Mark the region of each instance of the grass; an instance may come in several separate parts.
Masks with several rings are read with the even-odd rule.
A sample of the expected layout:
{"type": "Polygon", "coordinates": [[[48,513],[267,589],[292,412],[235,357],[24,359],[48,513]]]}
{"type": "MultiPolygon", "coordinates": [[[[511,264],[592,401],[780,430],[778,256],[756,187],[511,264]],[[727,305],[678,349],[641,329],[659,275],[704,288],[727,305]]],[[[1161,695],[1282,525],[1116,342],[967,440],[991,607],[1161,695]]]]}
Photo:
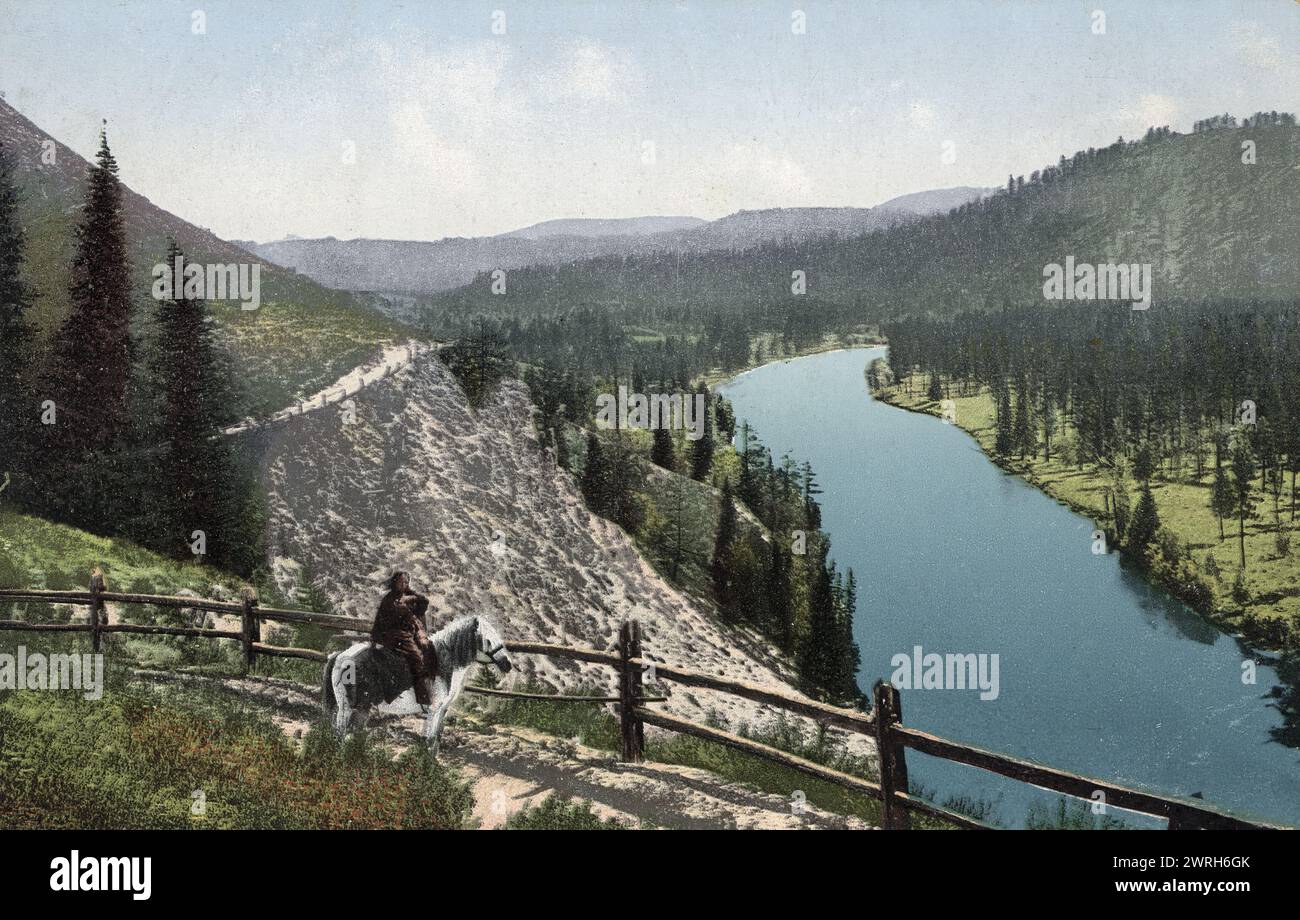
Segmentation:
{"type": "MultiPolygon", "coordinates": [[[[0,506],[0,588],[33,588],[51,590],[86,590],[92,568],[102,568],[108,590],[128,593],[174,595],[187,590],[202,598],[235,599],[246,582],[231,574],[197,562],[172,560],[125,540],[102,537],[0,506]]],[[[241,648],[234,640],[117,634],[105,637],[107,652],[122,655],[137,665],[152,668],[182,668],[214,674],[235,675],[245,672],[241,648]]],[[[262,622],[263,641],[269,644],[324,650],[343,647],[353,641],[342,634],[314,626],[262,622]]],[[[211,628],[215,626],[214,614],[192,614],[188,610],[140,605],[123,605],[118,609],[124,621],[139,624],[211,628]]],[[[0,619],[24,619],[31,622],[70,622],[75,614],[84,622],[86,607],[30,601],[0,601],[0,619]]],[[[320,679],[320,664],[308,660],[259,656],[251,673],[297,680],[314,686],[320,679]]],[[[262,605],[293,608],[303,606],[278,593],[270,582],[257,584],[262,605]]]]}
{"type": "Polygon", "coordinates": [[[619,830],[628,829],[626,825],[612,818],[602,819],[592,811],[589,803],[580,800],[573,801],[552,793],[537,805],[526,808],[511,816],[506,823],[507,830],[619,830]]]}
{"type": "MultiPolygon", "coordinates": [[[[1207,474],[1197,479],[1190,467],[1173,478],[1166,463],[1151,484],[1161,523],[1177,539],[1177,560],[1168,560],[1162,551],[1151,567],[1153,578],[1207,615],[1265,645],[1277,647],[1300,642],[1300,561],[1277,552],[1271,497],[1260,499],[1255,509],[1260,517],[1246,524],[1245,594],[1234,597],[1233,586],[1239,562],[1235,520],[1225,521],[1225,540],[1219,540],[1219,522],[1208,506],[1213,471],[1211,461],[1207,474]],[[1208,597],[1199,600],[1200,584],[1208,588],[1208,597]]],[[[1054,439],[1053,456],[1049,462],[1041,456],[997,462],[1053,497],[1097,521],[1105,520],[1103,490],[1112,484],[1111,477],[1090,463],[1081,468],[1064,460],[1058,447],[1069,440],[1064,430],[1054,439]]],[[[952,394],[956,424],[971,434],[990,457],[994,457],[995,409],[992,394],[986,388],[971,396],[952,394]]],[[[941,405],[925,397],[927,379],[913,376],[910,395],[901,384],[876,395],[884,401],[913,411],[941,415],[941,405]]],[[[1136,504],[1137,485],[1130,483],[1131,503],[1136,504]]],[[[1288,517],[1284,506],[1282,520],[1285,531],[1288,517]]]]}
{"type": "Polygon", "coordinates": [[[299,749],[270,718],[212,691],[170,686],[164,691],[129,684],[118,662],[101,700],[86,700],[79,691],[9,693],[0,699],[0,828],[211,828],[215,829],[460,828],[469,826],[473,795],[455,772],[433,763],[420,745],[397,757],[361,741],[339,744],[330,730],[314,726],[299,749]]]}
{"type": "Polygon", "coordinates": [[[40,588],[54,590],[86,590],[92,568],[101,567],[110,590],[127,590],[130,585],[144,581],[168,587],[167,594],[187,588],[202,596],[211,596],[211,591],[237,591],[240,583],[236,577],[197,562],[172,560],[125,540],[97,536],[75,528],[17,512],[0,504],[0,587],[40,588]]]}

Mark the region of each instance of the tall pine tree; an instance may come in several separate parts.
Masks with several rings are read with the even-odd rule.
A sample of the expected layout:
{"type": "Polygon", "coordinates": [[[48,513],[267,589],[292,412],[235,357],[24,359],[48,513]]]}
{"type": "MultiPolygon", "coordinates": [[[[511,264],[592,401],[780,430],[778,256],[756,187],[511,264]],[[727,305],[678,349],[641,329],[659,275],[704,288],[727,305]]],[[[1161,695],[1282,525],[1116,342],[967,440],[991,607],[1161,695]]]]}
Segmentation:
{"type": "Polygon", "coordinates": [[[13,176],[13,162],[4,147],[0,144],[0,445],[4,445],[5,467],[0,473],[11,472],[18,481],[11,484],[10,498],[28,500],[26,474],[34,462],[34,439],[37,406],[31,391],[34,337],[25,314],[30,305],[30,293],[22,282],[21,273],[25,239],[17,218],[18,195],[13,176]]]}
{"type": "MultiPolygon", "coordinates": [[[[161,419],[158,434],[164,446],[158,486],[161,492],[158,505],[165,523],[160,545],[179,556],[188,556],[193,531],[203,530],[210,556],[225,562],[240,530],[231,446],[219,431],[235,420],[232,395],[228,388],[229,371],[213,339],[212,320],[202,299],[185,299],[177,277],[173,299],[161,302],[157,322],[157,346],[153,361],[155,376],[161,391],[161,419]]],[[[172,242],[167,253],[166,264],[170,270],[184,256],[172,242]]]]}
{"type": "Polygon", "coordinates": [[[71,308],[55,339],[46,385],[47,395],[58,406],[55,424],[45,426],[46,460],[44,482],[47,503],[56,515],[92,528],[109,529],[124,472],[110,453],[123,442],[129,423],[127,397],[131,366],[131,299],[121,189],[116,165],[103,130],[99,150],[89,175],[85,203],[78,225],[69,285],[71,308]]]}
{"type": "Polygon", "coordinates": [[[730,551],[737,534],[737,514],[730,479],[726,479],[723,484],[720,505],[719,522],[710,567],[715,596],[720,608],[726,611],[730,609],[734,593],[734,587],[730,565],[730,551]]]}
{"type": "Polygon", "coordinates": [[[711,396],[706,385],[701,381],[696,394],[703,397],[703,435],[691,444],[691,477],[698,481],[704,481],[708,476],[712,463],[715,450],[714,427],[711,396]]]}

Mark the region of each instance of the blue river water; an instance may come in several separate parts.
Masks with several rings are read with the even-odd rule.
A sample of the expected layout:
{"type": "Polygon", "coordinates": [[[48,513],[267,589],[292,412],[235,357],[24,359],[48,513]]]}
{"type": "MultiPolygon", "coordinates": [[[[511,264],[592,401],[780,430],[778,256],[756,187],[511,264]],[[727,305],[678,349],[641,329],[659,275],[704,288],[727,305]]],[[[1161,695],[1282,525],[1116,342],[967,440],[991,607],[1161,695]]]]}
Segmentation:
{"type": "MultiPolygon", "coordinates": [[[[998,696],[982,700],[977,689],[902,689],[903,722],[946,737],[1165,795],[1201,795],[1207,803],[1236,814],[1300,825],[1300,753],[1296,726],[1285,724],[1277,699],[1295,699],[1296,687],[1282,683],[1274,657],[1251,650],[1121,564],[1120,555],[1092,553],[1093,523],[993,464],[965,432],[940,420],[890,407],[871,398],[862,372],[885,348],[832,352],[765,366],[737,377],[722,387],[741,420],[747,420],[774,455],[810,461],[822,487],[823,522],[838,566],[855,570],[860,586],[855,631],[863,656],[858,680],[864,689],[894,673],[894,656],[922,653],[998,655],[998,696]],[[1255,684],[1243,683],[1243,661],[1256,661],[1255,684]]],[[[940,803],[958,796],[987,803],[991,818],[1007,826],[1023,826],[1031,806],[1055,809],[1059,796],[981,771],[908,752],[910,780],[940,803]]],[[[1112,809],[1107,814],[1132,826],[1159,826],[1144,818],[1112,809]]]]}

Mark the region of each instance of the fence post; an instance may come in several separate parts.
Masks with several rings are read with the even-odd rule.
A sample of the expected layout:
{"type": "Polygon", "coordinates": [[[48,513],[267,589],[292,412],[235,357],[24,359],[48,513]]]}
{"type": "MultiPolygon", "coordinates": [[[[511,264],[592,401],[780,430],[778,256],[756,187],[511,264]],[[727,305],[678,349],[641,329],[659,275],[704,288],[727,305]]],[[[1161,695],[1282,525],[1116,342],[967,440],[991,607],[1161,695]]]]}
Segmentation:
{"type": "Polygon", "coordinates": [[[92,571],[89,583],[89,591],[92,596],[89,611],[90,615],[92,646],[92,652],[99,653],[101,649],[101,626],[107,624],[107,619],[104,602],[100,597],[105,590],[105,581],[101,570],[96,567],[92,571]]]}
{"type": "Polygon", "coordinates": [[[635,620],[624,620],[621,627],[619,647],[620,661],[620,726],[621,732],[620,761],[632,763],[642,761],[644,749],[644,725],[635,715],[635,709],[642,695],[639,666],[630,665],[630,660],[641,656],[641,640],[639,623],[635,620]]]}
{"type": "Polygon", "coordinates": [[[875,728],[879,762],[879,777],[882,796],[882,824],[885,829],[910,829],[910,818],[908,809],[895,799],[895,791],[907,793],[909,786],[904,746],[893,736],[893,727],[901,722],[901,702],[898,690],[891,684],[878,680],[873,688],[875,715],[875,728]]]}
{"type": "Polygon", "coordinates": [[[247,669],[252,669],[256,653],[252,643],[260,641],[260,628],[256,613],[257,599],[255,590],[251,587],[245,587],[242,592],[242,641],[247,669]]]}

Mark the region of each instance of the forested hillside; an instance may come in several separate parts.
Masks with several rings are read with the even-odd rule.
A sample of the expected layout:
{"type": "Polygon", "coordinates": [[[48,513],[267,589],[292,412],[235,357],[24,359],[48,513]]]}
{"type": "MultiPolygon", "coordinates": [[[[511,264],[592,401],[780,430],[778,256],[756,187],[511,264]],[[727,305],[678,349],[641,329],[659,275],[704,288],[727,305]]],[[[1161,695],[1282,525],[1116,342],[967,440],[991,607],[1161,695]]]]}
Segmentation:
{"type": "Polygon", "coordinates": [[[1273,647],[1300,642],[1300,568],[1294,556],[1300,462],[1300,302],[1214,301],[1168,303],[1141,314],[1124,305],[1027,307],[959,316],[950,322],[917,317],[887,324],[892,364],[902,383],[882,395],[910,406],[944,413],[973,432],[996,458],[1092,516],[1106,529],[1108,546],[1121,549],[1176,594],[1204,612],[1218,615],[1273,647]]]}
{"type": "Polygon", "coordinates": [[[1260,113],[1239,123],[1229,115],[1205,120],[1190,135],[1152,127],[1141,140],[1120,139],[1106,147],[1077,152],[1023,176],[1012,176],[1000,193],[918,221],[848,239],[825,238],[795,244],[768,244],[740,251],[721,250],[682,257],[671,253],[592,260],[571,265],[511,271],[505,293],[494,293],[489,275],[431,302],[431,315],[479,310],[525,316],[583,305],[649,310],[666,305],[690,305],[700,315],[719,313],[754,317],[751,328],[770,328],[770,313],[783,308],[826,316],[832,328],[850,318],[866,321],[919,312],[953,313],[1042,300],[1043,266],[1072,255],[1080,262],[1151,263],[1156,300],[1212,296],[1276,298],[1300,294],[1300,181],[1300,132],[1291,113],[1260,113]],[[792,293],[792,271],[806,273],[806,294],[792,293]]]}

